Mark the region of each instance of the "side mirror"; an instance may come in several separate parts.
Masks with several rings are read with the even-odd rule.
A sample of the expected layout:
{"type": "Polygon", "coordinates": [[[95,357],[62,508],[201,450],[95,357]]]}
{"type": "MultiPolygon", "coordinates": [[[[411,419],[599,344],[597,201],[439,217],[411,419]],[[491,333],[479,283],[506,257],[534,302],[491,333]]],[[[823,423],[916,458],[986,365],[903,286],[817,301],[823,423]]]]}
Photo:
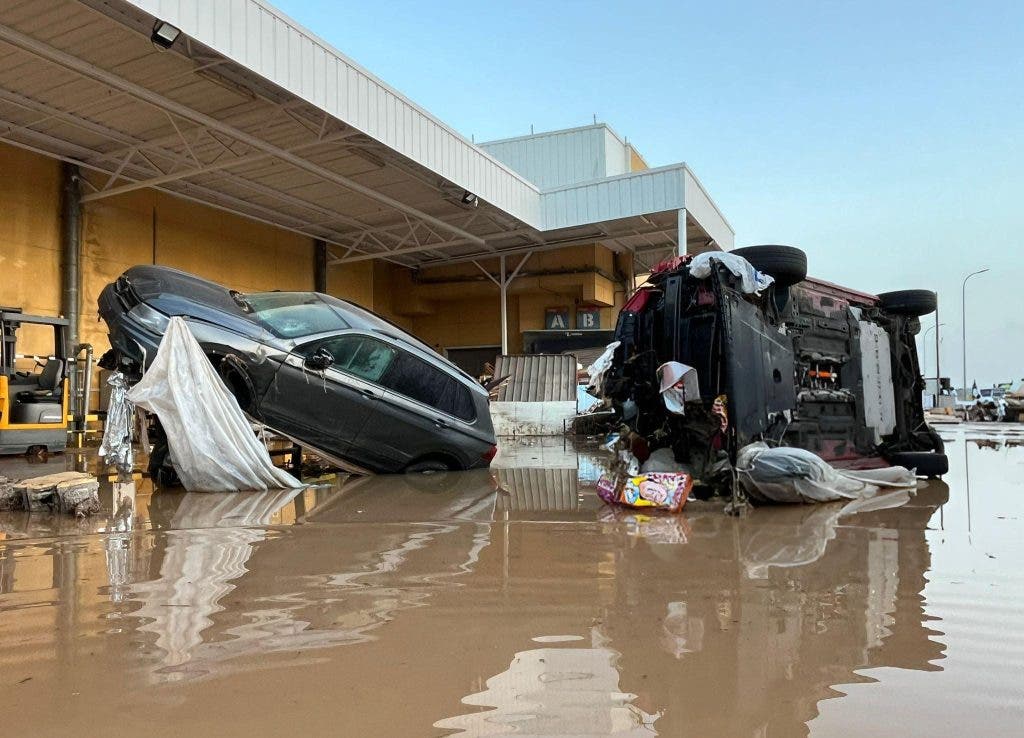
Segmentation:
{"type": "Polygon", "coordinates": [[[321,372],[332,366],[335,360],[332,354],[326,348],[322,347],[306,358],[304,363],[307,368],[313,371],[321,372]]]}

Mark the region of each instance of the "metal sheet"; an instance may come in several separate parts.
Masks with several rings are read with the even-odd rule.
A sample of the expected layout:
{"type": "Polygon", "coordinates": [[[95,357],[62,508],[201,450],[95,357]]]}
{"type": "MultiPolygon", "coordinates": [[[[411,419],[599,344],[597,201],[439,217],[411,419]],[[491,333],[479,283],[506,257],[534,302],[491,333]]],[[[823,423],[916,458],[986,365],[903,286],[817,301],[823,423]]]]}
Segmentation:
{"type": "Polygon", "coordinates": [[[495,373],[496,377],[510,376],[508,380],[499,392],[498,402],[541,402],[576,401],[576,358],[570,355],[504,355],[497,358],[495,373]]]}

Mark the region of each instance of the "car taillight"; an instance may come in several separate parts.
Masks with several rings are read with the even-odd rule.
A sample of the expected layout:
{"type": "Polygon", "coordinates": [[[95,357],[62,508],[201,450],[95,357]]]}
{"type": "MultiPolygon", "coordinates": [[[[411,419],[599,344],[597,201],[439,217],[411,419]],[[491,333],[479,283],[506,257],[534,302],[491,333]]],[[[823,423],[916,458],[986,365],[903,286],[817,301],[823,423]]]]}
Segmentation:
{"type": "Polygon", "coordinates": [[[492,445],[488,450],[481,454],[481,458],[486,462],[489,463],[493,460],[497,453],[497,445],[492,445]]]}

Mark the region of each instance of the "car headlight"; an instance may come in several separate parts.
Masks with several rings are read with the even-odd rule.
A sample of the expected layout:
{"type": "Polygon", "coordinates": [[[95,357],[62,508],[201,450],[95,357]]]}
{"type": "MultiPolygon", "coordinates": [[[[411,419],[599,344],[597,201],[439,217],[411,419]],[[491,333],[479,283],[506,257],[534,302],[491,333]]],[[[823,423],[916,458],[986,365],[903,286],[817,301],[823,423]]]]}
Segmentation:
{"type": "Polygon", "coordinates": [[[143,303],[140,303],[127,312],[134,320],[151,331],[158,334],[163,334],[169,323],[169,318],[163,314],[143,303]]]}

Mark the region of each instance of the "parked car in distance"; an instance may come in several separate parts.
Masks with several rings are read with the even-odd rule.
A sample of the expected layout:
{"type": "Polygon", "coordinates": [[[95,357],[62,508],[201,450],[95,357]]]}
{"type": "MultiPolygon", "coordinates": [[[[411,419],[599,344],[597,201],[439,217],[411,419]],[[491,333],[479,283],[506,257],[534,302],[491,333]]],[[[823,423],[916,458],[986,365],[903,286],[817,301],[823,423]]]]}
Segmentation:
{"type": "Polygon", "coordinates": [[[783,246],[755,246],[732,251],[775,281],[759,294],[743,292],[740,279],[718,260],[706,278],[691,276],[686,260],[676,260],[657,271],[620,311],[615,337],[620,343],[604,382],[604,391],[634,430],[651,441],[651,449],[670,445],[678,462],[685,463],[701,478],[731,451],[755,441],[805,448],[837,466],[858,467],[892,464],[915,469],[921,476],[939,476],[949,468],[940,437],[925,423],[921,398],[923,386],[914,337],[920,330],[920,317],[936,310],[936,294],[922,289],[870,295],[807,277],[806,255],[799,249],[783,246]],[[687,397],[685,416],[667,412],[660,395],[656,369],[666,361],[677,361],[696,369],[700,397],[687,397]]]}
{"type": "Polygon", "coordinates": [[[131,377],[140,375],[155,355],[170,316],[181,316],[246,413],[276,431],[345,466],[373,472],[413,472],[468,469],[488,466],[496,450],[486,391],[474,379],[396,325],[352,303],[316,292],[268,292],[243,294],[188,273],[162,266],[135,266],[106,287],[99,297],[99,312],[108,327],[114,354],[106,363],[115,364],[131,377]]]}

